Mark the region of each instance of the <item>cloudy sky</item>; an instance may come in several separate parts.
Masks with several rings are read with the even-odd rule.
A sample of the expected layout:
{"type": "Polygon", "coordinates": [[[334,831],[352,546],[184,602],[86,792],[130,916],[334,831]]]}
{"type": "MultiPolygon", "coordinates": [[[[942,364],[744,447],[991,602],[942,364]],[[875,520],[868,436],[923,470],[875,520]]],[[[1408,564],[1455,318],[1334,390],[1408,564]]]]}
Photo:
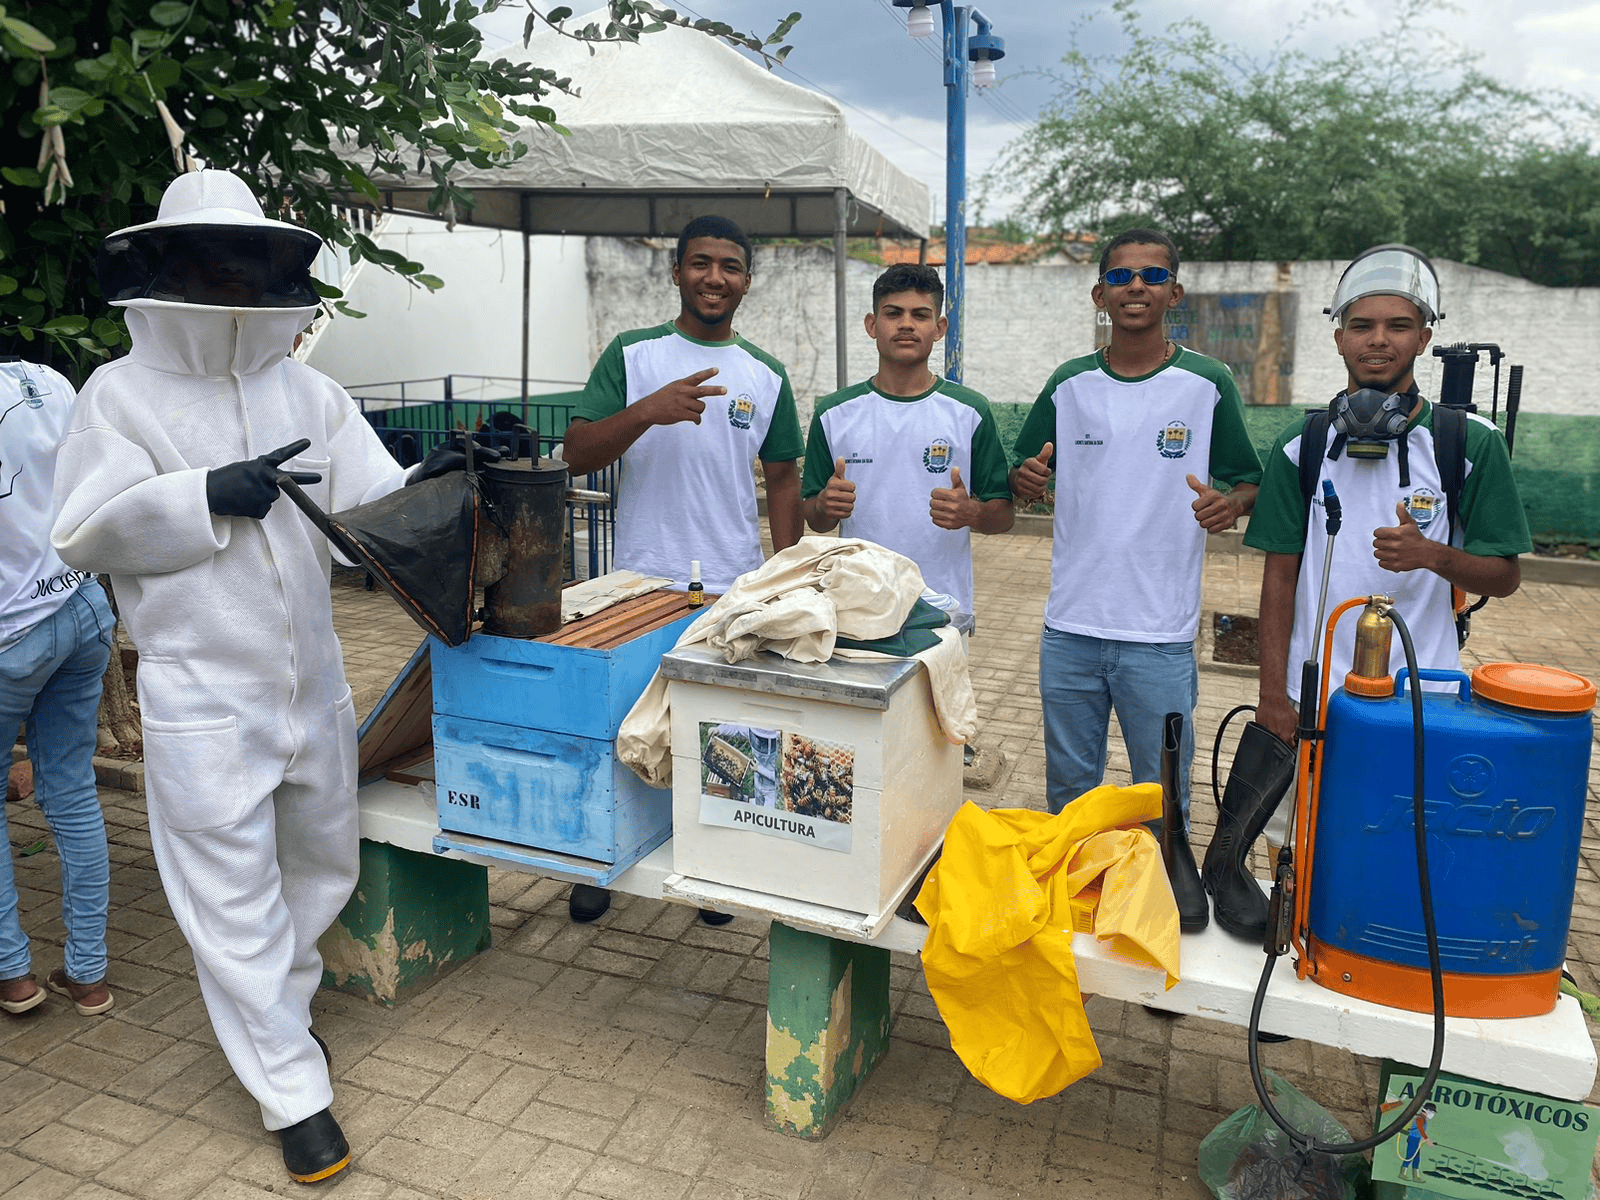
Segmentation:
{"type": "MultiPolygon", "coordinates": [[[[841,103],[853,128],[901,167],[926,183],[933,197],[935,221],[943,222],[945,192],[945,100],[937,37],[914,43],[905,33],[905,12],[882,0],[665,0],[682,12],[722,20],[750,32],[765,33],[796,8],[805,15],[788,37],[794,48],[779,73],[791,81],[828,94],[841,103]]],[[[974,181],[1047,105],[1062,83],[1061,64],[1077,22],[1090,17],[1079,38],[1089,52],[1112,50],[1122,41],[1109,4],[1083,0],[983,0],[977,5],[1007,44],[996,89],[972,94],[968,106],[969,177],[974,181]]],[[[1600,101],[1600,3],[1577,0],[1461,0],[1452,12],[1441,8],[1430,20],[1462,45],[1483,53],[1482,66],[1496,77],[1532,89],[1560,86],[1600,101]]],[[[1264,56],[1284,39],[1290,17],[1306,7],[1292,0],[1210,0],[1203,18],[1221,40],[1264,56]]],[[[1396,5],[1390,0],[1346,0],[1342,10],[1317,21],[1302,37],[1306,49],[1353,43],[1386,27],[1396,5]]],[[[491,49],[519,39],[525,6],[511,3],[483,22],[491,49]]],[[[1145,29],[1155,31],[1194,12],[1195,6],[1182,0],[1142,0],[1145,29]]],[[[992,198],[984,217],[1005,216],[1009,200],[1003,191],[992,198]]],[[[581,13],[591,6],[578,0],[570,6],[581,13]]],[[[714,104],[714,83],[706,94],[714,104]]]]}

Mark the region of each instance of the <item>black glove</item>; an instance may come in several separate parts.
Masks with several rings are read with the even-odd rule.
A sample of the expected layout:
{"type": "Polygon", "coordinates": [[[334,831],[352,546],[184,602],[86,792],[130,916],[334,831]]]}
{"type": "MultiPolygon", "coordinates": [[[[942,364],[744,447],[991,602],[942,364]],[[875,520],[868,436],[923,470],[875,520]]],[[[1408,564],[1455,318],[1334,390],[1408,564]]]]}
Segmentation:
{"type": "Polygon", "coordinates": [[[235,462],[209,471],[206,478],[206,494],[209,511],[216,515],[246,517],[258,520],[264,518],[279,495],[279,480],[289,479],[299,483],[315,483],[322,479],[317,472],[283,472],[278,469],[283,462],[308,448],[311,441],[303,438],[253,459],[235,462]]]}
{"type": "MultiPolygon", "coordinates": [[[[466,468],[466,453],[462,446],[463,438],[458,435],[429,452],[407,483],[413,484],[466,468]]],[[[497,450],[473,441],[471,445],[474,469],[485,464],[499,462],[502,456],[497,450]]]]}

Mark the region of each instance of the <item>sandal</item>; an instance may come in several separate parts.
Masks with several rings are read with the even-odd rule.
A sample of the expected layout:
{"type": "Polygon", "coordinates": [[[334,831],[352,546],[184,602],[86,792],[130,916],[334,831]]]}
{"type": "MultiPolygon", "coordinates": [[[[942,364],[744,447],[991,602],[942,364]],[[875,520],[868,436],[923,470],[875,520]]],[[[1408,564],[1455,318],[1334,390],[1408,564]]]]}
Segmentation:
{"type": "Polygon", "coordinates": [[[43,1002],[46,997],[45,991],[34,983],[34,976],[29,974],[19,977],[0,980],[0,1010],[13,1014],[19,1014],[29,1011],[43,1002]]]}
{"type": "Polygon", "coordinates": [[[98,1015],[111,1009],[114,1004],[114,998],[109,991],[103,978],[92,983],[79,983],[66,975],[64,969],[55,969],[47,978],[47,986],[53,991],[69,997],[80,1015],[98,1015]]]}

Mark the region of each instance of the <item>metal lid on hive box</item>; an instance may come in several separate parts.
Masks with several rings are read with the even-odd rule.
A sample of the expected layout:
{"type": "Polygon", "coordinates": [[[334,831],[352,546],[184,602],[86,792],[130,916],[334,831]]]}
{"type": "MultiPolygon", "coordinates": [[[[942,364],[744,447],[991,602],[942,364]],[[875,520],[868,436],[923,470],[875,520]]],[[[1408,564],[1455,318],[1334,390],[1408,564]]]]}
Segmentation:
{"type": "Polygon", "coordinates": [[[791,661],[769,651],[759,651],[753,658],[730,664],[719,653],[702,645],[677,648],[663,656],[659,670],[665,679],[737,687],[759,692],[827,701],[862,708],[887,710],[891,696],[920,672],[923,665],[914,658],[860,661],[832,659],[818,664],[791,661]]]}
{"type": "Polygon", "coordinates": [[[474,596],[474,577],[479,544],[476,485],[465,472],[455,471],[408,486],[370,503],[331,515],[323,512],[293,480],[280,480],[280,488],[347,559],[366,569],[423,629],[454,647],[470,637],[474,596]]]}

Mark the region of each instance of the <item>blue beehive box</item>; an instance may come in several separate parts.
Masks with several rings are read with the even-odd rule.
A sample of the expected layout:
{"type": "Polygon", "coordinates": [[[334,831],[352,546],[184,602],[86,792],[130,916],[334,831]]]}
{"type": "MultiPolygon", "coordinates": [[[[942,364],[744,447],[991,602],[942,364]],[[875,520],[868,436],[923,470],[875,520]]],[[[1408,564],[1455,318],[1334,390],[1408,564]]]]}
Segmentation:
{"type": "MultiPolygon", "coordinates": [[[[703,609],[688,610],[682,596],[664,594],[653,599],[666,622],[606,648],[480,635],[453,649],[431,639],[433,674],[433,745],[440,831],[434,847],[474,852],[608,883],[671,836],[671,791],[650,788],[615,758],[615,741],[620,724],[650,680],[662,656],[703,609]]],[[[576,623],[553,636],[573,641],[576,623]]]]}

